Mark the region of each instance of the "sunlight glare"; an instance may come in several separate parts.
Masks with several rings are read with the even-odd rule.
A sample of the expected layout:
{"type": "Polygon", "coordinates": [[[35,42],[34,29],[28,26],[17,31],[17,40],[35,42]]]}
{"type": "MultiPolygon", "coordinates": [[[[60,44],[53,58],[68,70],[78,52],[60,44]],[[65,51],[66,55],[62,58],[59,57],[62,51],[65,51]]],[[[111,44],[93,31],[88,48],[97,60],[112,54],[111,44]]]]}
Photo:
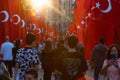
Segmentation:
{"type": "Polygon", "coordinates": [[[32,6],[36,9],[37,8],[42,8],[46,6],[50,5],[50,1],[48,0],[31,0],[31,2],[32,6]]]}

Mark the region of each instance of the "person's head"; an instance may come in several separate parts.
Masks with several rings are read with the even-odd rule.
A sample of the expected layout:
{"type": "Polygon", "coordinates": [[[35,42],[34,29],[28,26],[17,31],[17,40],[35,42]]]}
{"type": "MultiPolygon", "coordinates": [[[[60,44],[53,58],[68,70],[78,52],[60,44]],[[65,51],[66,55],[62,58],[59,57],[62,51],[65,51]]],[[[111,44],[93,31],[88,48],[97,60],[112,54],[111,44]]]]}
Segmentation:
{"type": "Polygon", "coordinates": [[[99,41],[99,43],[104,44],[104,38],[100,38],[99,41]]]}
{"type": "Polygon", "coordinates": [[[17,47],[19,47],[21,44],[22,43],[20,39],[16,39],[14,45],[17,47]]]}
{"type": "Polygon", "coordinates": [[[51,49],[52,47],[52,41],[48,39],[48,40],[45,41],[45,49],[51,49]]]}
{"type": "Polygon", "coordinates": [[[8,37],[7,35],[5,38],[5,41],[9,41],[10,39],[9,35],[8,37]]]}
{"type": "Polygon", "coordinates": [[[70,48],[76,48],[78,43],[78,38],[76,36],[72,35],[68,37],[68,44],[70,48]]]}
{"type": "Polygon", "coordinates": [[[24,75],[25,80],[38,80],[38,72],[37,71],[33,69],[29,69],[29,70],[25,72],[25,77],[24,75]]]}
{"type": "Polygon", "coordinates": [[[118,58],[119,57],[120,59],[120,50],[118,46],[119,45],[113,44],[109,47],[109,48],[107,52],[106,53],[106,57],[107,59],[118,58]]]}
{"type": "Polygon", "coordinates": [[[33,45],[33,44],[36,40],[36,36],[32,33],[28,33],[26,36],[26,44],[29,45],[33,45]]]}

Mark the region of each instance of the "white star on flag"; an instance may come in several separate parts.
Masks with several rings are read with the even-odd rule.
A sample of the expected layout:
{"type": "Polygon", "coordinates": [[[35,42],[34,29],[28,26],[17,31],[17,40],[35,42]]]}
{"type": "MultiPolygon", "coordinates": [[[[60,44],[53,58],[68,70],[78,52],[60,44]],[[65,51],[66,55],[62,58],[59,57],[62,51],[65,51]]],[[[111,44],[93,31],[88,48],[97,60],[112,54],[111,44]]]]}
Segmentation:
{"type": "Polygon", "coordinates": [[[83,20],[82,19],[81,24],[85,24],[85,21],[83,20]]]}
{"type": "Polygon", "coordinates": [[[96,4],[96,8],[100,8],[100,3],[98,1],[96,4]]]}
{"type": "Polygon", "coordinates": [[[89,11],[88,16],[89,17],[92,15],[89,11]]]}
{"type": "Polygon", "coordinates": [[[77,26],[78,30],[80,27],[81,26],[77,26]]]}

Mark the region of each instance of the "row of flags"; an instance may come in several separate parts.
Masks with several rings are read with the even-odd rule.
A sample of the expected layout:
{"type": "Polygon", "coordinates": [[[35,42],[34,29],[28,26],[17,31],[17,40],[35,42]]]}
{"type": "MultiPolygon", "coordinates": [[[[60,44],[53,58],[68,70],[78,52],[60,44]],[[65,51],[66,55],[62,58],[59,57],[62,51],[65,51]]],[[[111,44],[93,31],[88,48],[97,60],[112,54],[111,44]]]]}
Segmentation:
{"type": "MultiPolygon", "coordinates": [[[[37,36],[37,42],[39,42],[39,40],[46,40],[46,38],[48,36],[49,37],[54,41],[56,39],[54,38],[55,32],[55,26],[49,27],[50,26],[44,23],[44,19],[40,18],[41,19],[37,19],[35,15],[33,15],[31,10],[26,10],[25,12],[24,5],[26,3],[22,3],[26,1],[24,0],[25,1],[19,0],[14,0],[14,4],[13,1],[9,0],[0,0],[0,6],[1,4],[0,9],[0,44],[5,41],[5,36],[10,36],[12,43],[15,39],[19,38],[23,40],[24,41],[25,39],[25,35],[29,32],[35,33],[37,36]],[[46,36],[46,32],[47,34],[47,36],[46,36]]],[[[26,42],[22,42],[24,43],[26,42]]]]}
{"type": "Polygon", "coordinates": [[[79,43],[82,42],[85,49],[85,55],[87,59],[89,59],[91,54],[92,49],[95,45],[99,43],[99,40],[102,36],[105,40],[105,44],[108,46],[112,45],[110,44],[118,43],[116,44],[120,45],[120,26],[119,28],[120,24],[119,22],[120,18],[120,10],[119,12],[120,5],[120,1],[118,0],[76,0],[76,7],[74,9],[74,19],[73,23],[70,24],[68,28],[70,34],[74,34],[78,36],[79,42],[79,43]]]}

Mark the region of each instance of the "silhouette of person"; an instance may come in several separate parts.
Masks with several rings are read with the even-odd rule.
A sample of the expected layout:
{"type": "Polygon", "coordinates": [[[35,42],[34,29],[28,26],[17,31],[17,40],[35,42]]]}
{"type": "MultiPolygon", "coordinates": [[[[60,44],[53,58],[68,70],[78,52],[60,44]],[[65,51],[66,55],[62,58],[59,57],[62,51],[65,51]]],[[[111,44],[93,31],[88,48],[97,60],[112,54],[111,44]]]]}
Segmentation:
{"type": "Polygon", "coordinates": [[[10,42],[10,38],[11,37],[7,36],[5,38],[6,41],[3,43],[2,42],[1,49],[1,54],[3,55],[3,59],[6,66],[7,67],[11,77],[12,77],[12,69],[13,63],[12,65],[13,60],[12,49],[14,46],[14,44],[10,42]]]}
{"type": "Polygon", "coordinates": [[[102,38],[99,39],[99,43],[97,46],[96,44],[94,48],[93,48],[90,62],[91,66],[91,69],[94,68],[94,80],[98,80],[100,71],[102,67],[104,59],[105,59],[105,53],[107,50],[108,49],[104,42],[104,39],[102,38]]]}

